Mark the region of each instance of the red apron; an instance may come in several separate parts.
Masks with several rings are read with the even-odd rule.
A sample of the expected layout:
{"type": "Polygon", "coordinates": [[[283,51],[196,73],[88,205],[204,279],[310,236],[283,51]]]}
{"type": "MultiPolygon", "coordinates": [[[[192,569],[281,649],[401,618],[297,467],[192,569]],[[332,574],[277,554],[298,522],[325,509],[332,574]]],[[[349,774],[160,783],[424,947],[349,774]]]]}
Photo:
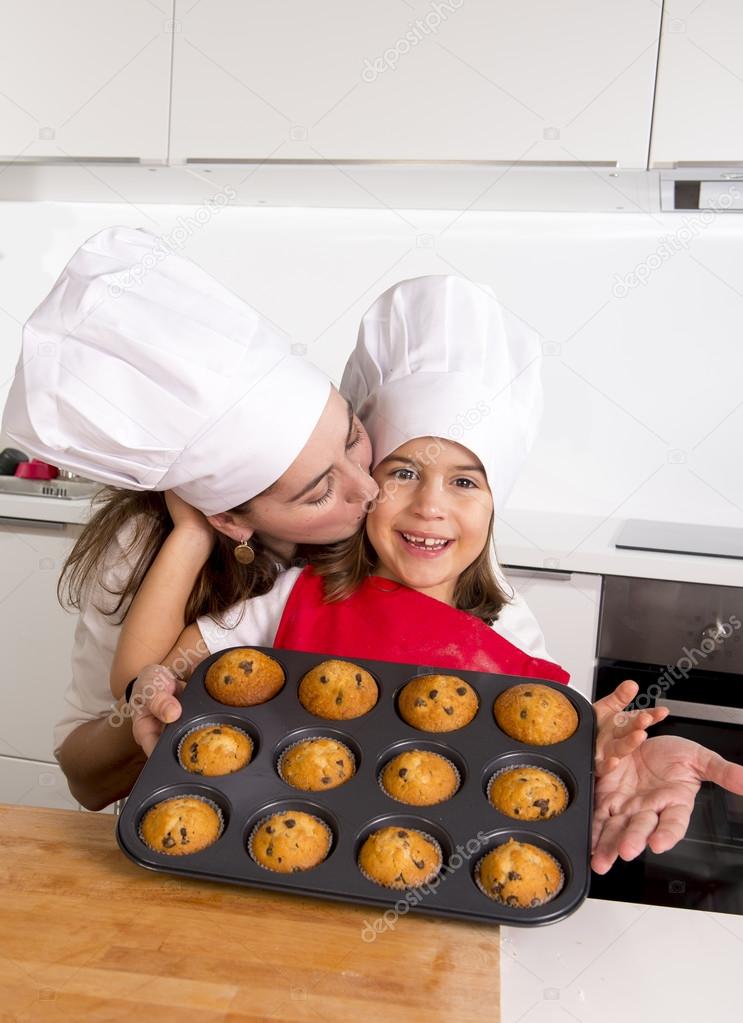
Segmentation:
{"type": "Polygon", "coordinates": [[[341,602],[323,603],[323,580],[308,567],[298,577],[287,602],[274,641],[275,647],[340,657],[408,663],[429,667],[478,671],[544,679],[567,684],[570,677],[558,664],[527,655],[476,617],[433,598],[378,576],[368,577],[357,591],[341,602]]]}

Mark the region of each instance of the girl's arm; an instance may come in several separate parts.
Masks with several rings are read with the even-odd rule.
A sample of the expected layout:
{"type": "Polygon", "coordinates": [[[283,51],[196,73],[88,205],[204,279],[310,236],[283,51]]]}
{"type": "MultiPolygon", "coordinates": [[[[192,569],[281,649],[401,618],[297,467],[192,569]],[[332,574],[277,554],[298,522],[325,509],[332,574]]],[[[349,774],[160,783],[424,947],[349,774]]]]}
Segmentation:
{"type": "MultiPolygon", "coordinates": [[[[171,654],[177,657],[177,649],[183,645],[184,668],[193,669],[193,655],[201,636],[184,629],[186,604],[200,572],[209,557],[214,541],[214,533],[205,518],[169,491],[165,498],[174,521],[174,528],[164,542],[132,602],[124,620],[110,674],[111,693],[116,699],[123,695],[128,683],[146,665],[157,662],[166,663],[171,654]]],[[[199,661],[208,653],[202,642],[198,649],[203,649],[199,661]]]]}

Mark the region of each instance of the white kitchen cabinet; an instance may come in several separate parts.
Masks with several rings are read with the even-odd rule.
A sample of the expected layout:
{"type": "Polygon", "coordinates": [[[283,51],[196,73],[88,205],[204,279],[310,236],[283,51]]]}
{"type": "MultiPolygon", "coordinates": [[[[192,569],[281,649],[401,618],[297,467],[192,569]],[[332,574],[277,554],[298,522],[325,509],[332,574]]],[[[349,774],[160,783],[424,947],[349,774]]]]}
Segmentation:
{"type": "MultiPolygon", "coordinates": [[[[371,5],[332,0],[318,7],[294,0],[279,0],[271,4],[230,0],[176,0],[170,156],[172,160],[337,160],[602,162],[623,167],[646,168],[661,6],[644,0],[631,0],[619,6],[606,0],[572,0],[559,4],[543,0],[518,5],[505,0],[447,0],[435,4],[386,2],[371,5]]],[[[338,169],[339,179],[354,170],[338,169]]]]}
{"type": "Polygon", "coordinates": [[[167,157],[167,143],[172,31],[172,0],[124,3],[115,0],[0,0],[0,160],[91,158],[137,158],[164,162],[167,157]]]}
{"type": "MultiPolygon", "coordinates": [[[[0,758],[53,762],[53,728],[64,712],[63,695],[70,679],[70,660],[77,615],[64,610],[57,602],[56,585],[63,563],[81,529],[80,525],[45,523],[34,525],[22,519],[4,519],[0,524],[0,647],[3,651],[3,682],[0,688],[0,758]]],[[[11,767],[5,761],[4,771],[11,767]]]]}
{"type": "Polygon", "coordinates": [[[678,163],[704,164],[726,162],[743,163],[743,131],[741,127],[741,110],[743,106],[743,7],[738,0],[666,0],[665,6],[652,134],[651,167],[668,167],[678,163]]]}
{"type": "Polygon", "coordinates": [[[0,756],[0,803],[60,809],[79,810],[79,805],[70,792],[59,764],[0,756]]]}
{"type": "Polygon", "coordinates": [[[525,600],[541,627],[549,655],[571,674],[570,685],[592,701],[598,629],[602,576],[592,574],[520,568],[504,566],[504,572],[525,600]]]}

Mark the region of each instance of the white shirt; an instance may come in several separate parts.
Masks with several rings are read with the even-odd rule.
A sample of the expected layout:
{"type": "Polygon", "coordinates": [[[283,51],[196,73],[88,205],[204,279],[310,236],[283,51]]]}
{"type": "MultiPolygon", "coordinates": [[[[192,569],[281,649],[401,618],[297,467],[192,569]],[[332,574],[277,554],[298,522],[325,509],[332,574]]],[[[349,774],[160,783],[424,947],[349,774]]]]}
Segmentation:
{"type": "MultiPolygon", "coordinates": [[[[106,589],[119,590],[130,576],[141,549],[127,550],[133,538],[136,524],[133,520],[122,528],[107,551],[99,573],[81,600],[81,612],[76,626],[72,656],[72,678],[64,695],[66,713],[54,728],[54,750],[55,756],[66,737],[82,723],[104,716],[116,707],[110,691],[110,672],[119,636],[121,611],[112,617],[102,613],[98,608],[109,609],[119,600],[106,589]]],[[[211,654],[228,646],[272,646],[287,600],[301,569],[292,568],[281,573],[269,593],[233,605],[222,617],[227,627],[219,626],[210,618],[203,616],[196,621],[211,654]]],[[[503,608],[494,627],[496,631],[524,652],[546,660],[553,660],[546,651],[541,630],[534,616],[521,596],[514,591],[513,601],[503,608]]],[[[497,578],[507,594],[514,590],[500,570],[497,578]]]]}
{"type": "Polygon", "coordinates": [[[121,590],[130,576],[141,552],[140,544],[128,551],[136,530],[136,520],[131,520],[121,528],[106,552],[96,578],[86,586],[80,601],[81,611],[76,625],[71,659],[72,677],[64,695],[65,714],[55,726],[53,740],[55,758],[66,737],[82,723],[104,716],[113,711],[116,705],[110,690],[110,672],[120,633],[119,622],[127,609],[126,602],[114,616],[105,615],[99,608],[111,611],[121,598],[115,592],[121,590]]]}

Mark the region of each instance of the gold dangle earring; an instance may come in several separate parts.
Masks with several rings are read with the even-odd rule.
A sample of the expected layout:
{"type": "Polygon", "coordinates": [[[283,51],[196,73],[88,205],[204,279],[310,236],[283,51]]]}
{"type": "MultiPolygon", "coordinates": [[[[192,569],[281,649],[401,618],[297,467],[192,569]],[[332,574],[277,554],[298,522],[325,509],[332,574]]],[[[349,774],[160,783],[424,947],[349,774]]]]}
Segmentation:
{"type": "Polygon", "coordinates": [[[235,558],[240,564],[247,565],[251,564],[254,561],[255,555],[254,549],[250,545],[247,539],[244,539],[235,547],[233,552],[235,558]]]}

